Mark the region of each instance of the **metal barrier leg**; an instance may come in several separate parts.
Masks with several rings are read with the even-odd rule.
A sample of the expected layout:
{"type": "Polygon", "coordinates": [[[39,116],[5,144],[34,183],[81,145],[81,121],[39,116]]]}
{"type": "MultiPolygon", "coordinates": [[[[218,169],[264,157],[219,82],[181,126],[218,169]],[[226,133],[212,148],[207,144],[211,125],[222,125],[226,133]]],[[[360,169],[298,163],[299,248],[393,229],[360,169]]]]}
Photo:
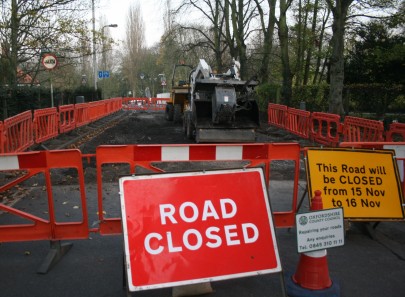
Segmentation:
{"type": "Polygon", "coordinates": [[[304,192],[298,204],[296,212],[298,212],[300,209],[304,200],[304,199],[308,192],[308,190],[307,185],[304,190],[304,192]]]}
{"type": "Polygon", "coordinates": [[[61,241],[50,241],[50,250],[47,255],[45,259],[38,270],[37,273],[42,274],[46,274],[52,267],[58,263],[61,258],[70,250],[73,245],[73,243],[63,243],[62,245],[61,241]]]}

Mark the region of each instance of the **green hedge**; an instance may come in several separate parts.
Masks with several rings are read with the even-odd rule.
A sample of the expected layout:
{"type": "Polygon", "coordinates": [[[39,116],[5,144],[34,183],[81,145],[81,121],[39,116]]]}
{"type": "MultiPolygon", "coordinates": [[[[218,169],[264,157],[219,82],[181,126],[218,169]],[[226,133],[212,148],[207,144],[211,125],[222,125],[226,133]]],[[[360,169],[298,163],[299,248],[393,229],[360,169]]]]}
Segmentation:
{"type": "MultiPolygon", "coordinates": [[[[5,88],[0,88],[0,120],[4,118],[4,111],[3,107],[4,101],[6,98],[8,110],[8,117],[16,115],[27,110],[32,110],[50,107],[52,106],[50,90],[51,89],[39,87],[32,86],[34,87],[18,87],[12,99],[10,90],[5,88]]],[[[84,96],[86,102],[96,101],[94,89],[89,87],[81,87],[74,90],[66,90],[54,89],[54,106],[70,104],[74,104],[76,96],[84,96]]],[[[98,90],[98,98],[101,98],[101,90],[98,90]]]]}
{"type": "MultiPolygon", "coordinates": [[[[348,85],[344,87],[343,94],[343,102],[346,113],[373,113],[377,115],[382,115],[386,113],[404,113],[405,107],[405,85],[366,84],[366,85],[348,85]]],[[[329,108],[329,85],[324,84],[322,85],[312,85],[297,87],[293,87],[293,96],[290,107],[296,108],[300,108],[301,102],[305,102],[306,110],[311,111],[318,111],[327,112],[329,108]]],[[[269,102],[274,103],[281,103],[279,93],[282,86],[278,85],[262,84],[256,88],[259,104],[261,111],[265,111],[269,102]]]]}

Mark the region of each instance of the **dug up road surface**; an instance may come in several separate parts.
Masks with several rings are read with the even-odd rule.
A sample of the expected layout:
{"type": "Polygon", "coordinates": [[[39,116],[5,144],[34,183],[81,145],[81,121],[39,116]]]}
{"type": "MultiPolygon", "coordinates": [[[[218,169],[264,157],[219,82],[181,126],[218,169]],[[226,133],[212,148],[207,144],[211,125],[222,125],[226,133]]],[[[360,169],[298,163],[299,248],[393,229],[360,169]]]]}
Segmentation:
{"type": "MultiPolygon", "coordinates": [[[[0,297],[72,297],[105,297],[128,296],[123,287],[125,280],[123,272],[123,236],[101,236],[97,234],[91,234],[89,239],[72,241],[74,246],[47,274],[38,274],[37,271],[49,250],[49,241],[0,243],[0,297]]],[[[340,286],[340,296],[349,297],[405,297],[405,230],[404,221],[398,222],[381,222],[376,228],[372,238],[365,230],[365,224],[347,222],[344,246],[328,250],[328,264],[331,280],[340,286]]],[[[94,154],[98,145],[147,144],[171,144],[192,143],[183,133],[181,125],[166,122],[162,113],[153,113],[125,111],[119,113],[50,141],[35,149],[51,149],[78,148],[85,154],[94,154]]],[[[212,283],[213,292],[206,296],[221,297],[230,296],[241,297],[269,296],[278,297],[283,296],[283,280],[289,279],[296,270],[300,256],[297,252],[297,243],[295,229],[277,229],[276,234],[283,273],[220,281],[212,283]]],[[[80,219],[79,203],[72,193],[77,190],[69,172],[63,171],[51,177],[59,183],[55,190],[54,202],[58,210],[58,218],[75,220],[80,219]]],[[[47,206],[40,180],[32,180],[20,186],[20,192],[24,193],[10,203],[19,209],[46,217],[47,206]],[[24,191],[24,187],[31,189],[24,191]]],[[[270,183],[269,194],[272,206],[281,210],[287,208],[282,199],[291,195],[291,164],[279,162],[274,170],[278,173],[273,175],[270,183]]],[[[89,224],[93,227],[97,225],[95,198],[97,192],[94,161],[85,164],[86,195],[88,200],[89,224]]],[[[117,179],[122,173],[116,168],[112,168],[103,178],[109,183],[106,189],[106,213],[120,216],[120,210],[118,196],[117,179]]],[[[263,123],[257,138],[257,142],[298,142],[303,146],[315,145],[263,123]]],[[[173,291],[169,288],[132,293],[132,296],[158,297],[171,296],[173,291]]],[[[304,190],[306,185],[304,168],[302,169],[299,197],[305,197],[304,190]]],[[[0,216],[0,224],[10,223],[8,215],[3,212],[0,216]]],[[[308,211],[308,203],[306,197],[299,211],[308,211]]],[[[3,197],[3,204],[11,197],[3,197]]],[[[307,296],[318,296],[315,291],[307,296]]]]}

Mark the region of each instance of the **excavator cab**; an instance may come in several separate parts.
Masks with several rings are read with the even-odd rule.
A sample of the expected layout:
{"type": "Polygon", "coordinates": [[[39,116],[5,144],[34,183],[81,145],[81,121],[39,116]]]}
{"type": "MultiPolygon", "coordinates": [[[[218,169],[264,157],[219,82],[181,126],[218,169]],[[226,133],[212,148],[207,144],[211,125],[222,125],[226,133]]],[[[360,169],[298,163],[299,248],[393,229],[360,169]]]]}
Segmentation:
{"type": "Polygon", "coordinates": [[[189,104],[190,73],[193,69],[193,66],[181,63],[175,65],[173,69],[172,78],[172,83],[171,88],[170,99],[167,103],[165,111],[165,116],[166,120],[170,121],[174,121],[176,123],[180,123],[182,120],[183,113],[187,104],[189,104]]]}

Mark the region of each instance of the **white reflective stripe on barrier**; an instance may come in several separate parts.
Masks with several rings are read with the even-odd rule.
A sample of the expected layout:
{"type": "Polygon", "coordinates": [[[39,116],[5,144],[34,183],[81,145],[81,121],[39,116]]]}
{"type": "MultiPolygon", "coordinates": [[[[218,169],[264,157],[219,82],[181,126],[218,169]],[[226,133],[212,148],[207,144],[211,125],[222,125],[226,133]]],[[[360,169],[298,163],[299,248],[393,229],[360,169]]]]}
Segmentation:
{"type": "Polygon", "coordinates": [[[325,249],[323,250],[313,251],[305,253],[304,254],[309,257],[315,258],[319,258],[326,257],[327,255],[327,250],[325,249]]]}
{"type": "MultiPolygon", "coordinates": [[[[394,150],[395,152],[396,158],[405,158],[405,146],[401,145],[384,145],[383,148],[386,149],[394,150]]],[[[401,182],[404,182],[404,165],[403,167],[404,160],[397,160],[398,168],[401,182]]]]}
{"type": "Polygon", "coordinates": [[[18,156],[0,156],[0,170],[16,170],[20,169],[19,163],[18,156]]]}
{"type": "Polygon", "coordinates": [[[161,160],[164,161],[188,161],[189,159],[189,146],[183,147],[167,147],[163,146],[161,152],[161,160]]]}
{"type": "Polygon", "coordinates": [[[241,146],[217,146],[216,149],[216,160],[242,160],[243,154],[243,147],[241,146]]]}

